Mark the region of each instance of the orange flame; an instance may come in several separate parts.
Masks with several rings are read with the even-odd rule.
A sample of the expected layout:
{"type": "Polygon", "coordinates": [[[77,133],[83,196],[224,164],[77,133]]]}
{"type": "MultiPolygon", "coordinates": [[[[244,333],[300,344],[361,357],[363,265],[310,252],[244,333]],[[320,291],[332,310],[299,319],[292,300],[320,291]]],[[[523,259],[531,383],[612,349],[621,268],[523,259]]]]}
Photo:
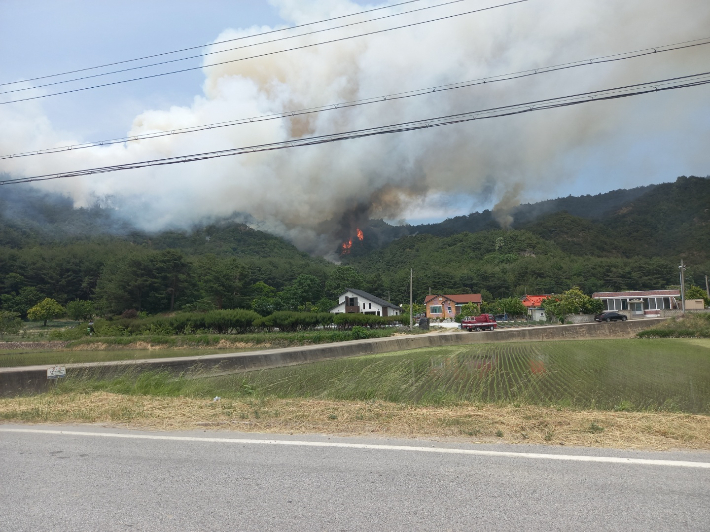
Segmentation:
{"type": "Polygon", "coordinates": [[[358,240],[363,241],[364,237],[363,231],[362,230],[358,228],[357,231],[357,236],[358,240]]]}
{"type": "Polygon", "coordinates": [[[341,255],[347,254],[351,252],[350,251],[352,247],[352,238],[348,241],[343,243],[342,246],[342,250],[341,255]]]}

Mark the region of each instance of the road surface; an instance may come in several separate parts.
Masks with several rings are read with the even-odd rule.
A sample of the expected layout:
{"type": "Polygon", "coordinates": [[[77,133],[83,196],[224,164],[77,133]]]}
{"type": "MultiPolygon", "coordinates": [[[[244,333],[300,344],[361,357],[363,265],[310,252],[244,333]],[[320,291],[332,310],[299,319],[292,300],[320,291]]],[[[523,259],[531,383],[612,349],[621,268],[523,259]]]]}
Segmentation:
{"type": "Polygon", "coordinates": [[[525,530],[710,531],[710,452],[653,453],[582,448],[441,443],[431,441],[260,435],[225,432],[143,432],[85,426],[21,425],[0,424],[0,527],[4,532],[45,530],[88,531],[207,531],[292,530],[296,531],[525,530]]]}

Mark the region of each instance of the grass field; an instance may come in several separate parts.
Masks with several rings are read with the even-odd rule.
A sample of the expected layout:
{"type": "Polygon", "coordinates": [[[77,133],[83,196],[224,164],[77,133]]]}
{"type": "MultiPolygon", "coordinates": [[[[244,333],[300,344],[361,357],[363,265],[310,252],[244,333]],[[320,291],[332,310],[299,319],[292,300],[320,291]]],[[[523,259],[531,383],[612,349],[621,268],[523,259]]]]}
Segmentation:
{"type": "Polygon", "coordinates": [[[170,348],[150,349],[115,349],[57,350],[24,350],[20,349],[8,350],[0,350],[0,367],[16,367],[36,365],[66,364],[96,362],[102,362],[177,357],[201,356],[220,353],[232,353],[256,350],[255,348],[231,348],[227,349],[207,348],[184,348],[176,349],[170,348]]]}
{"type": "Polygon", "coordinates": [[[449,438],[474,442],[529,443],[648,449],[710,449],[710,339],[638,339],[488,344],[411,351],[331,361],[215,377],[198,373],[178,377],[162,372],[129,373],[107,379],[90,374],[60,382],[52,392],[36,396],[0,399],[0,421],[40,423],[91,423],[154,430],[233,430],[264,433],[317,433],[347,435],[360,434],[402,437],[449,438]]]}
{"type": "Polygon", "coordinates": [[[313,398],[327,400],[374,401],[422,405],[449,405],[465,403],[517,404],[619,411],[664,411],[709,414],[710,410],[710,340],[672,339],[639,340],[641,339],[484,344],[416,350],[389,354],[325,361],[310,364],[213,377],[198,374],[179,378],[163,373],[146,373],[105,380],[87,379],[70,379],[60,384],[57,391],[105,391],[126,394],[199,397],[313,398]]]}

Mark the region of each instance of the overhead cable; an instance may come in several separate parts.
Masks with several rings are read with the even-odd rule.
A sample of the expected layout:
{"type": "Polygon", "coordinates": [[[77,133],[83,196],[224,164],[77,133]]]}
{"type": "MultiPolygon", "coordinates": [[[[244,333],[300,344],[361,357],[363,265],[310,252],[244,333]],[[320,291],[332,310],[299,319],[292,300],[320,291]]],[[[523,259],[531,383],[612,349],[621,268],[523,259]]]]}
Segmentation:
{"type": "MultiPolygon", "coordinates": [[[[261,42],[246,44],[241,46],[184,57],[153,63],[85,76],[17,89],[8,90],[0,93],[1,94],[7,94],[31,90],[89,79],[153,67],[193,59],[202,58],[211,55],[219,54],[243,49],[312,35],[325,32],[377,21],[449,5],[460,3],[469,0],[451,0],[447,2],[402,12],[386,15],[380,17],[312,31],[300,34],[287,36],[261,42]]],[[[216,65],[205,65],[195,68],[208,68],[216,65]]]]}
{"type": "MultiPolygon", "coordinates": [[[[275,55],[282,53],[305,49],[314,47],[387,32],[445,20],[514,5],[531,1],[529,0],[514,0],[514,1],[437,18],[369,32],[329,40],[266,53],[194,67],[190,67],[177,70],[111,82],[53,93],[0,102],[3,105],[67,94],[122,84],[137,81],[203,69],[247,60],[275,55]]],[[[2,94],[16,91],[8,91],[2,94]]]]}
{"type": "Polygon", "coordinates": [[[0,83],[0,86],[22,83],[77,73],[144,60],[208,47],[262,36],[277,33],[283,32],[350,17],[360,15],[413,3],[417,3],[423,0],[409,0],[400,3],[387,5],[358,12],[293,26],[271,30],[250,35],[189,47],[171,51],[153,54],[136,58],[124,60],[78,69],[16,81],[0,83]]]}
{"type": "Polygon", "coordinates": [[[155,132],[132,136],[44,149],[14,154],[0,156],[0,160],[7,159],[57,153],[164,137],[248,124],[348,108],[427,95],[434,93],[511,80],[568,69],[626,60],[654,54],[668,52],[710,44],[710,36],[703,39],[699,39],[627,52],[532,69],[511,73],[397,93],[382,96],[378,96],[279,113],[256,116],[209,124],[166,131],[155,132]]]}
{"type": "Polygon", "coordinates": [[[386,134],[391,134],[463,123],[478,120],[508,116],[599,101],[609,100],[710,84],[710,72],[696,74],[566,96],[455,114],[383,126],[325,135],[314,136],[277,142],[196,154],[158,159],[87,169],[29,177],[0,180],[0,185],[7,185],[51,180],[156,166],[172,165],[217,158],[336,142],[386,134]]]}

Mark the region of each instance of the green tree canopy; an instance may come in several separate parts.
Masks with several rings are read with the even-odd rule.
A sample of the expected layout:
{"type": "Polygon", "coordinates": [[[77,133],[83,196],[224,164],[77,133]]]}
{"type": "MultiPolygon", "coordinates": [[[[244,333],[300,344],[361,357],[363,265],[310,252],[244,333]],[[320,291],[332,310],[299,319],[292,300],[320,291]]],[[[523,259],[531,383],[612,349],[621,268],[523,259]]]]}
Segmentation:
{"type": "Polygon", "coordinates": [[[49,319],[59,317],[64,315],[65,309],[54,300],[50,298],[45,298],[44,300],[28,310],[28,319],[35,321],[44,321],[43,326],[46,326],[49,319]]]}
{"type": "Polygon", "coordinates": [[[603,310],[603,304],[601,300],[597,300],[585,295],[578,287],[574,287],[560,295],[553,295],[542,301],[542,306],[548,314],[557,318],[564,323],[566,316],[573,314],[595,314],[603,310]]]}
{"type": "Polygon", "coordinates": [[[292,310],[298,310],[298,308],[306,305],[306,303],[313,303],[319,301],[322,297],[323,291],[321,282],[316,276],[305,274],[301,274],[288,286],[284,289],[280,296],[287,309],[292,310]]]}
{"type": "MultiPolygon", "coordinates": [[[[365,280],[364,276],[351,266],[337,266],[329,275],[325,285],[325,295],[330,299],[335,300],[348,288],[363,289],[365,284],[365,280]]],[[[382,284],[381,276],[378,278],[373,275],[372,280],[374,284],[382,284]]]]}
{"type": "Polygon", "coordinates": [[[0,310],[0,338],[1,338],[8,334],[16,334],[20,331],[22,324],[19,313],[0,310]]]}
{"type": "Polygon", "coordinates": [[[75,300],[68,302],[66,308],[67,316],[73,320],[80,321],[88,321],[93,317],[94,311],[94,307],[93,302],[89,301],[75,300]]]}

